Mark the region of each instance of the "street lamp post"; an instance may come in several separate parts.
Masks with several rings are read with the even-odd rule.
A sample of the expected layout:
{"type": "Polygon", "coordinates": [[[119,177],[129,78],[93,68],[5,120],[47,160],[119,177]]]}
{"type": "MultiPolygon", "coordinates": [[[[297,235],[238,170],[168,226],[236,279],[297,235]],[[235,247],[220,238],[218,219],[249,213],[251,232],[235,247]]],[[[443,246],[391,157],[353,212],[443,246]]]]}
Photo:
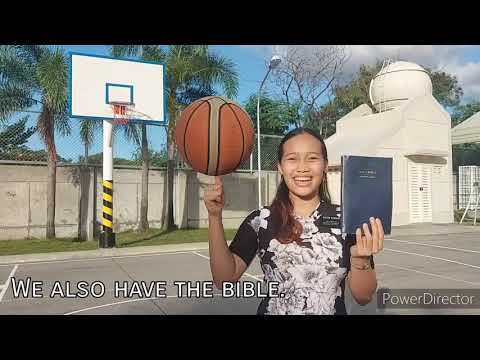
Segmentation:
{"type": "Polygon", "coordinates": [[[258,208],[261,208],[261,161],[260,138],[260,103],[261,91],[264,84],[271,70],[277,67],[281,62],[281,58],[275,54],[270,61],[268,70],[264,78],[261,83],[260,87],[258,91],[257,102],[257,149],[258,171],[258,208]]]}

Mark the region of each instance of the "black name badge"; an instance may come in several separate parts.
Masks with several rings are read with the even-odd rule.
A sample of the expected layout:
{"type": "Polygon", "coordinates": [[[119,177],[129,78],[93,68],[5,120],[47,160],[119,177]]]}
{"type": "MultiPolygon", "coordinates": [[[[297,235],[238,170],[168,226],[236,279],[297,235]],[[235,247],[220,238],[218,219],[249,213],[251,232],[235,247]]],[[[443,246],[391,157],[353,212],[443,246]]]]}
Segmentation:
{"type": "Polygon", "coordinates": [[[328,216],[322,215],[319,219],[319,223],[321,226],[334,227],[340,227],[341,223],[340,222],[340,218],[337,216],[328,216]]]}

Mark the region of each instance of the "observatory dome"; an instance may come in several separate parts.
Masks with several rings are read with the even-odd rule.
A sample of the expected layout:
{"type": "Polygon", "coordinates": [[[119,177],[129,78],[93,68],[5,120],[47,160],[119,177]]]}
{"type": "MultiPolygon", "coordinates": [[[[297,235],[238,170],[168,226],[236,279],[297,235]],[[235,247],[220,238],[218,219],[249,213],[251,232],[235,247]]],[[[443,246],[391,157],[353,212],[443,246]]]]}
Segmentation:
{"type": "Polygon", "coordinates": [[[395,108],[401,105],[410,99],[428,94],[432,94],[432,83],[430,77],[425,69],[418,65],[410,62],[399,61],[390,64],[384,68],[371,80],[369,94],[370,100],[377,111],[381,112],[395,108]]]}

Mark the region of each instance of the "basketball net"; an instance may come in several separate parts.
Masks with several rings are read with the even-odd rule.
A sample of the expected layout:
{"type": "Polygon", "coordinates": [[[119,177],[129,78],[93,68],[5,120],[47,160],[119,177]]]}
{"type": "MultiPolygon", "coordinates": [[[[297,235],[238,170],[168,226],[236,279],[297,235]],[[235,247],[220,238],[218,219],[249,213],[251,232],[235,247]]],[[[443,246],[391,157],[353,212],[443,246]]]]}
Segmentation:
{"type": "Polygon", "coordinates": [[[123,103],[118,102],[114,103],[111,103],[114,116],[112,123],[115,125],[128,125],[133,118],[137,119],[146,120],[152,120],[150,116],[139,111],[134,109],[135,104],[131,103],[123,103]]]}
{"type": "Polygon", "coordinates": [[[115,125],[126,125],[130,122],[131,116],[131,104],[119,103],[113,103],[112,106],[113,110],[114,118],[112,122],[115,125]]]}

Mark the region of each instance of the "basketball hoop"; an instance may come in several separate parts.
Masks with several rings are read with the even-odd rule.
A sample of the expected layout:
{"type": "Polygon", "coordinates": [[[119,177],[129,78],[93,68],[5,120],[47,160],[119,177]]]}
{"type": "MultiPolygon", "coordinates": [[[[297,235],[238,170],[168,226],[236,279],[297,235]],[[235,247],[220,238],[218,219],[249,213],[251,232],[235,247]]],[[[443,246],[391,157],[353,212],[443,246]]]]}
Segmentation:
{"type": "Polygon", "coordinates": [[[128,103],[114,102],[116,103],[111,103],[113,111],[114,117],[113,121],[111,122],[115,125],[126,125],[130,122],[131,116],[131,109],[134,104],[128,103]]]}

